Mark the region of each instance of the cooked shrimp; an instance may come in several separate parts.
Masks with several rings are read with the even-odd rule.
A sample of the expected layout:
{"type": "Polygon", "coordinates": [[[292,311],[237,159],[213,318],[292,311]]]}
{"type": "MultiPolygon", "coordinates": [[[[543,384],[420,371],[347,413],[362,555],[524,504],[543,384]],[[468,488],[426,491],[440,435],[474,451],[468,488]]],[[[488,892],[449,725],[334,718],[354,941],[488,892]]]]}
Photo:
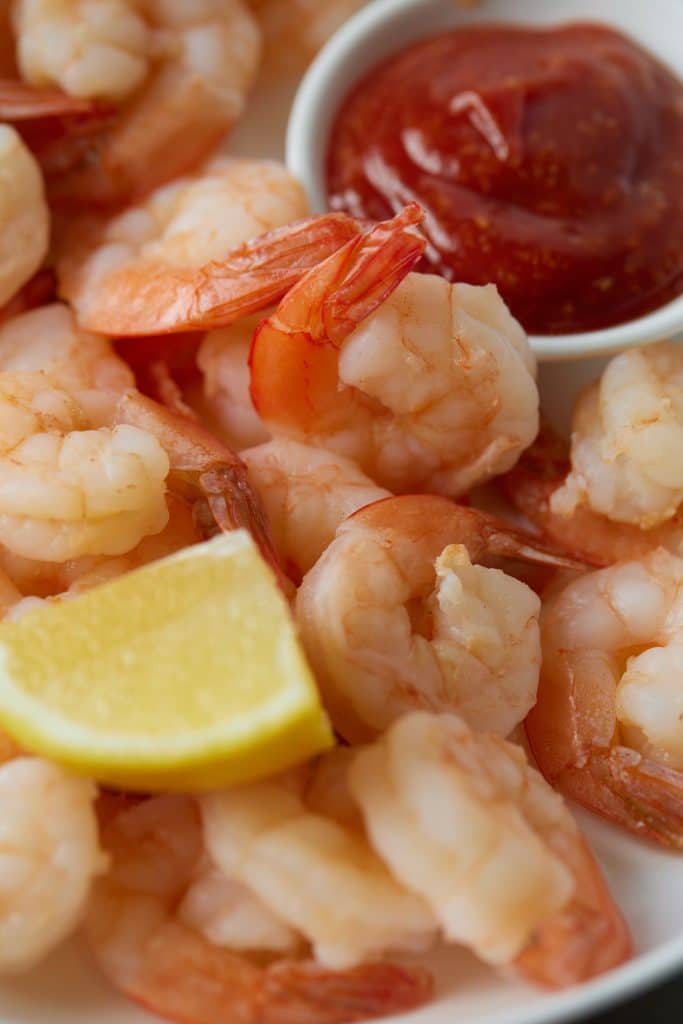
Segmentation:
{"type": "Polygon", "coordinates": [[[114,125],[91,140],[89,150],[52,180],[52,192],[56,197],[82,204],[121,204],[191,170],[209,156],[239,116],[259,64],[261,47],[259,25],[241,0],[121,0],[14,0],[13,9],[18,61],[22,76],[30,83],[43,86],[59,85],[66,93],[82,98],[105,100],[119,108],[114,125]]]}
{"type": "Polygon", "coordinates": [[[263,75],[267,77],[290,74],[300,74],[306,66],[333,33],[365,4],[366,0],[291,0],[284,4],[279,0],[248,0],[263,31],[264,43],[263,75]]]}
{"type": "Polygon", "coordinates": [[[380,741],[357,753],[348,774],[351,791],[361,807],[371,842],[398,879],[426,900],[448,940],[466,944],[491,965],[511,965],[518,973],[542,985],[558,988],[591,978],[625,961],[632,952],[631,938],[594,860],[562,800],[527,763],[523,750],[490,734],[476,734],[457,716],[414,713],[399,720],[380,741]]]}
{"type": "Polygon", "coordinates": [[[229,879],[207,858],[205,862],[201,862],[179,906],[178,912],[181,922],[203,935],[212,945],[240,952],[270,952],[282,955],[295,953],[301,945],[301,937],[270,911],[247,887],[229,879]]]}
{"type": "Polygon", "coordinates": [[[51,384],[69,394],[84,407],[90,420],[104,425],[118,397],[134,385],[134,376],[124,361],[115,354],[108,339],[79,330],[72,311],[64,304],[54,303],[17,316],[0,325],[0,371],[20,374],[42,372],[48,376],[51,384]]]}
{"type": "Polygon", "coordinates": [[[270,434],[255,410],[250,393],[250,376],[248,357],[254,332],[263,316],[258,315],[244,318],[229,326],[206,334],[197,352],[197,363],[203,375],[203,384],[201,396],[191,403],[203,421],[227,443],[237,450],[259,445],[270,439],[270,434]]]}
{"type": "Polygon", "coordinates": [[[565,794],[637,833],[683,850],[683,691],[678,670],[683,652],[683,560],[659,548],[637,561],[624,562],[580,577],[549,598],[542,613],[543,664],[537,704],[527,719],[527,734],[542,773],[565,794]]]}
{"type": "Polygon", "coordinates": [[[267,161],[246,161],[221,158],[192,178],[171,184],[153,194],[146,203],[105,222],[89,220],[78,222],[65,232],[58,251],[57,267],[61,293],[74,307],[83,328],[118,337],[161,334],[225,326],[278,300],[304,273],[359,233],[359,224],[345,215],[331,214],[302,221],[306,206],[302,189],[281,165],[267,161]]]}
{"type": "Polygon", "coordinates": [[[96,790],[92,782],[71,776],[54,764],[37,758],[17,757],[0,766],[0,974],[29,969],[76,929],[84,911],[92,880],[104,869],[106,861],[99,848],[96,817],[93,808],[96,790]]]}
{"type": "Polygon", "coordinates": [[[202,534],[195,521],[192,505],[169,491],[166,496],[168,523],[161,532],[144,537],[138,545],[126,554],[118,556],[86,556],[61,563],[42,562],[23,558],[0,548],[0,615],[4,614],[11,620],[15,620],[34,607],[40,607],[44,600],[68,600],[126,573],[177,552],[202,540],[202,534]]]}
{"type": "Polygon", "coordinates": [[[225,875],[247,886],[267,907],[311,942],[317,961],[327,968],[337,970],[349,969],[386,952],[424,951],[434,938],[435,920],[421,899],[412,895],[397,884],[371,849],[362,833],[357,833],[329,817],[309,810],[302,797],[284,782],[278,780],[240,787],[200,798],[206,846],[211,857],[225,875]]]}
{"type": "Polygon", "coordinates": [[[619,523],[627,523],[645,530],[670,520],[683,500],[683,468],[680,457],[683,440],[683,349],[675,343],[662,343],[621,353],[611,360],[600,379],[580,396],[574,411],[572,427],[571,470],[564,483],[551,497],[551,511],[561,516],[571,515],[578,505],[585,503],[595,512],[619,523]]]}
{"type": "Polygon", "coordinates": [[[45,198],[41,171],[36,161],[15,130],[7,125],[0,124],[0,306],[8,302],[39,268],[47,253],[50,225],[49,212],[45,198]]]}
{"type": "Polygon", "coordinates": [[[538,394],[534,376],[534,359],[522,328],[509,313],[493,286],[452,285],[438,277],[413,273],[400,283],[421,252],[413,236],[414,250],[404,257],[376,252],[375,231],[364,242],[351,242],[292,289],[256,334],[251,358],[254,405],[274,436],[283,435],[327,447],[354,459],[370,477],[393,492],[424,490],[456,496],[510,468],[538,431],[538,394]]]}
{"type": "Polygon", "coordinates": [[[536,441],[522,456],[516,466],[499,481],[507,496],[529,521],[535,524],[549,540],[575,557],[595,566],[604,566],[619,561],[642,557],[658,547],[664,547],[675,553],[683,552],[683,514],[680,510],[667,522],[646,530],[628,523],[618,523],[595,511],[586,503],[578,504],[569,515],[561,515],[553,510],[553,497],[563,486],[571,470],[568,445],[545,423],[536,441]]]}
{"type": "Polygon", "coordinates": [[[54,386],[46,373],[0,373],[0,537],[4,546],[22,557],[57,563],[88,554],[122,554],[132,549],[145,535],[160,531],[168,521],[164,484],[170,467],[168,457],[155,437],[133,426],[125,425],[93,429],[84,407],[67,392],[54,386]]]}
{"type": "Polygon", "coordinates": [[[288,960],[262,967],[225,948],[217,948],[181,921],[175,912],[192,882],[202,854],[202,835],[194,804],[186,797],[159,797],[136,805],[113,817],[103,829],[102,840],[112,859],[111,871],[95,885],[86,925],[86,935],[102,969],[119,990],[160,1015],[188,1024],[339,1024],[407,1010],[427,1001],[432,991],[426,972],[383,964],[366,965],[346,972],[333,972],[313,964],[288,960]]]}
{"type": "Polygon", "coordinates": [[[362,509],[339,526],[335,539],[303,581],[295,606],[302,639],[336,729],[351,743],[371,737],[409,710],[458,711],[470,725],[507,736],[523,719],[535,701],[541,655],[538,627],[540,600],[525,584],[498,569],[472,563],[507,557],[552,563],[553,556],[524,535],[515,533],[477,510],[460,507],[444,498],[429,495],[389,498],[362,509]]]}
{"type": "Polygon", "coordinates": [[[637,558],[661,545],[676,553],[683,553],[683,482],[679,454],[683,438],[683,351],[676,343],[663,343],[624,352],[611,359],[600,379],[581,394],[574,409],[570,451],[547,430],[503,483],[508,493],[521,510],[559,543],[597,564],[605,565],[626,558],[637,558]]]}
{"type": "Polygon", "coordinates": [[[334,538],[336,529],[347,516],[366,505],[389,496],[389,492],[377,486],[352,461],[327,450],[284,439],[280,439],[243,451],[242,457],[248,469],[249,479],[262,499],[273,530],[275,545],[290,576],[297,582],[310,570],[334,538]]]}
{"type": "Polygon", "coordinates": [[[249,530],[264,556],[279,577],[280,565],[265,512],[258,496],[249,483],[246,467],[238,456],[197,423],[174,413],[137,392],[131,390],[120,399],[113,422],[135,428],[158,441],[170,462],[169,489],[193,502],[196,523],[206,538],[220,530],[227,531],[242,527],[249,530]]]}

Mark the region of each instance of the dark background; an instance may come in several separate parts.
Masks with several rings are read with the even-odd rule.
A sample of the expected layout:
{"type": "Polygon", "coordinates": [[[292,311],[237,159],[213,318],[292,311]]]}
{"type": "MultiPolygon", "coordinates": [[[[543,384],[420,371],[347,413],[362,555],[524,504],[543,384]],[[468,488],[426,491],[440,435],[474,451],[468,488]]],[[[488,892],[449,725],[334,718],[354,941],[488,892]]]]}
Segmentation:
{"type": "Polygon", "coordinates": [[[621,1004],[612,1011],[590,1018],[584,1024],[679,1024],[683,1019],[683,975],[679,975],[677,978],[651,992],[621,1004]]]}

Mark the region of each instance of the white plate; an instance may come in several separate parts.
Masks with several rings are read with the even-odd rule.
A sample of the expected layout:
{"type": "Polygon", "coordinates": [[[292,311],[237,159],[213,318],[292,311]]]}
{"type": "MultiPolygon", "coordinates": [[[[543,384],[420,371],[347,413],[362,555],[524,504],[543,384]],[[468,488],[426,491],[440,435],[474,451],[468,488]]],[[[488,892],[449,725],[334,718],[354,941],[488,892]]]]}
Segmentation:
{"type": "MultiPolygon", "coordinates": [[[[630,964],[586,986],[556,995],[545,995],[522,984],[504,980],[466,954],[452,950],[444,951],[432,960],[439,983],[437,1001],[400,1021],[412,1024],[542,1024],[578,1018],[659,981],[683,966],[683,859],[629,837],[589,815],[580,813],[581,823],[607,875],[614,895],[632,927],[639,953],[630,964]]],[[[144,1013],[113,992],[101,979],[78,943],[72,943],[35,971],[0,986],[0,1023],[7,1024],[148,1024],[159,1019],[144,1013]]],[[[253,98],[249,113],[232,140],[231,151],[246,155],[282,157],[287,114],[295,86],[260,89],[253,98]]],[[[594,361],[543,365],[540,378],[546,407],[559,427],[564,425],[576,389],[599,371],[601,363],[594,361]]],[[[228,1018],[214,1024],[232,1024],[228,1018]]]]}

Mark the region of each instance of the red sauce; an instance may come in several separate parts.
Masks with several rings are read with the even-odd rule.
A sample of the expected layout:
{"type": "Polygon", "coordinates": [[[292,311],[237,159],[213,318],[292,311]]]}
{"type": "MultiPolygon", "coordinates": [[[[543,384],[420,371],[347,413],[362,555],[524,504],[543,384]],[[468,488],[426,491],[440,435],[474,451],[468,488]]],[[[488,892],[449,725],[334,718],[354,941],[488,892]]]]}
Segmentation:
{"type": "Polygon", "coordinates": [[[384,218],[409,199],[416,199],[427,209],[428,264],[448,279],[480,284],[493,281],[526,329],[538,333],[570,332],[616,324],[653,309],[683,292],[683,83],[631,40],[599,24],[578,24],[550,30],[531,30],[502,25],[463,29],[418,43],[372,72],[346,100],[338,117],[329,152],[328,189],[331,206],[361,216],[384,218]]]}

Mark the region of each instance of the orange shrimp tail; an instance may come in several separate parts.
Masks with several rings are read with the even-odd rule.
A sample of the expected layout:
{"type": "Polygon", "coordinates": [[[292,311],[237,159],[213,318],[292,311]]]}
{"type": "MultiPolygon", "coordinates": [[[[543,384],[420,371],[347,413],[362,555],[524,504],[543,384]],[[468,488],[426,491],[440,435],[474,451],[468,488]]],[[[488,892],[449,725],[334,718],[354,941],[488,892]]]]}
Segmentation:
{"type": "Polygon", "coordinates": [[[48,90],[34,88],[19,80],[7,79],[0,79],[0,120],[12,123],[55,117],[81,116],[94,114],[102,108],[92,101],[70,96],[58,90],[48,90]]]}
{"type": "Polygon", "coordinates": [[[256,409],[265,420],[304,429],[313,429],[318,418],[332,405],[339,402],[337,364],[339,346],[358,324],[378,308],[420,261],[427,242],[411,229],[422,220],[423,214],[418,204],[411,204],[394,219],[377,225],[358,238],[353,239],[305,276],[285,297],[275,313],[256,330],[250,355],[251,393],[256,409]]]}
{"type": "Polygon", "coordinates": [[[193,501],[196,521],[203,535],[209,537],[220,531],[225,532],[240,528],[249,530],[265,559],[271,566],[279,581],[284,584],[285,577],[279,562],[265,510],[249,482],[246,466],[238,456],[194,420],[177,414],[137,392],[128,392],[119,402],[115,421],[139,427],[155,436],[169,456],[171,467],[169,482],[172,489],[193,501]]]}
{"type": "Polygon", "coordinates": [[[569,905],[552,917],[540,927],[529,945],[514,964],[517,972],[526,979],[550,989],[560,989],[586,981],[618,966],[631,958],[634,948],[629,928],[613,900],[603,877],[587,844],[580,836],[573,842],[570,862],[577,882],[575,895],[569,905]]]}
{"type": "Polygon", "coordinates": [[[308,1021],[312,1024],[342,1024],[407,1012],[427,1003],[433,997],[434,983],[431,975],[426,969],[401,967],[389,963],[367,964],[342,972],[332,972],[312,964],[283,963],[275,965],[268,970],[264,995],[265,1011],[262,1024],[291,1024],[308,1021]]]}
{"type": "Polygon", "coordinates": [[[558,781],[558,786],[583,805],[635,833],[667,847],[683,851],[683,773],[669,768],[643,756],[630,748],[616,746],[605,752],[593,751],[585,767],[568,769],[558,781]]]}
{"type": "Polygon", "coordinates": [[[633,525],[614,522],[585,505],[580,505],[568,516],[556,515],[551,508],[551,496],[563,483],[571,467],[568,446],[545,422],[537,439],[523,454],[516,466],[496,481],[508,498],[523,515],[540,530],[547,539],[570,556],[594,567],[605,567],[618,561],[641,558],[660,544],[666,544],[667,537],[683,523],[683,511],[663,526],[644,531],[633,525]]]}
{"type": "Polygon", "coordinates": [[[269,232],[233,250],[222,260],[209,263],[198,269],[186,270],[164,267],[144,269],[124,268],[109,275],[100,287],[84,282],[83,267],[100,240],[99,230],[90,223],[73,232],[58,263],[58,274],[62,296],[76,305],[80,326],[98,333],[120,337],[168,334],[219,328],[274,304],[308,272],[359,234],[361,225],[345,214],[329,214],[308,219],[269,232]],[[82,289],[92,293],[91,301],[82,301],[82,289]]]}
{"type": "MultiPolygon", "coordinates": [[[[387,964],[370,964],[347,971],[331,972],[312,964],[284,962],[263,968],[227,950],[212,946],[199,935],[180,925],[169,922],[151,936],[135,975],[112,978],[124,993],[144,1007],[164,1018],[183,1024],[349,1024],[411,1010],[427,1002],[434,993],[430,974],[422,969],[404,968],[387,964]],[[182,970],[178,970],[178,949],[183,953],[182,970]]],[[[104,964],[106,973],[112,976],[112,971],[104,964]]]]}
{"type": "Polygon", "coordinates": [[[542,671],[536,704],[526,719],[526,730],[530,745],[539,768],[546,779],[566,796],[605,818],[639,835],[669,847],[683,850],[683,773],[659,764],[630,749],[614,743],[616,729],[612,684],[602,678],[598,660],[586,675],[594,685],[591,694],[578,689],[572,672],[564,672],[556,679],[542,671]]]}

